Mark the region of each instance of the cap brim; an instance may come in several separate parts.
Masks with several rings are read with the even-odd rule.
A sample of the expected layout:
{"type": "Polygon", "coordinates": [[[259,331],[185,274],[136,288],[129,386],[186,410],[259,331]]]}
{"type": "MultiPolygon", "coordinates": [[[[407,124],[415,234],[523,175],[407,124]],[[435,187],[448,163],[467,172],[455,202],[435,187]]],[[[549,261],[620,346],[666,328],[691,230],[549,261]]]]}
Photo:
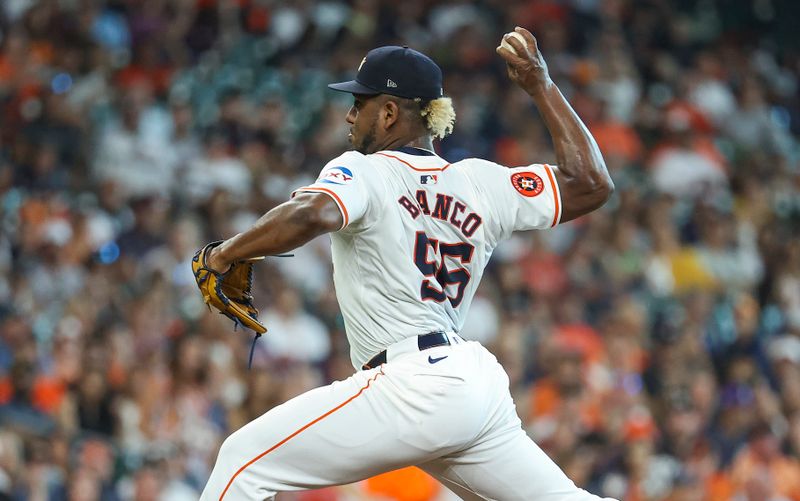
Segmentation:
{"type": "Polygon", "coordinates": [[[329,84],[328,83],[328,88],[337,91],[355,94],[372,95],[380,94],[381,92],[366,86],[354,80],[349,81],[329,84]]]}

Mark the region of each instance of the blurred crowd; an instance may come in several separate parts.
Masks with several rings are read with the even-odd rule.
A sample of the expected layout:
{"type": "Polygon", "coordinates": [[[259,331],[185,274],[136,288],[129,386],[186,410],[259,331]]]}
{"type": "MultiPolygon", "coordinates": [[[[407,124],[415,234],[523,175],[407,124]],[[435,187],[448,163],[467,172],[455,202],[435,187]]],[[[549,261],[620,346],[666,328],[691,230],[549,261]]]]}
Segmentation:
{"type": "MultiPolygon", "coordinates": [[[[625,501],[800,501],[800,99],[799,4],[790,0],[403,0],[1,0],[0,5],[0,500],[190,500],[199,497],[221,441],[232,431],[292,396],[353,373],[331,279],[328,237],[308,243],[291,258],[273,258],[258,266],[254,292],[269,332],[257,342],[251,371],[246,368],[251,337],[206,310],[194,285],[188,259],[203,243],[234,235],[316,176],[322,165],[348,148],[346,114],[351,97],[327,91],[325,83],[351,77],[367,50],[383,44],[407,44],[432,56],[445,70],[445,93],[453,98],[458,117],[454,134],[436,147],[449,162],[476,155],[512,166],[556,161],[547,133],[528,96],[511,84],[495,51],[502,34],[519,24],[536,34],[552,76],[599,142],[617,188],[614,198],[598,212],[549,231],[519,234],[496,250],[461,335],[484,343],[508,370],[518,410],[529,433],[580,487],[625,501]]],[[[414,468],[348,486],[278,497],[288,501],[402,500],[433,501],[452,497],[414,468]]]]}

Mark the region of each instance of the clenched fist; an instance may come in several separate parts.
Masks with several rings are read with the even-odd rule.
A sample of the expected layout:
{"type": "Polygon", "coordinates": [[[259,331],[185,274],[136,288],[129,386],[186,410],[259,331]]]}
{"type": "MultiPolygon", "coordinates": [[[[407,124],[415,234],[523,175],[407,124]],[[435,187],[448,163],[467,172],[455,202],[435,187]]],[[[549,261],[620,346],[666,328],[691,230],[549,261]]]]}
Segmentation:
{"type": "Polygon", "coordinates": [[[505,60],[509,77],[523,89],[530,94],[536,93],[551,83],[546,63],[539,50],[535,37],[528,30],[516,26],[515,33],[521,35],[526,43],[522,43],[518,37],[511,34],[505,34],[502,41],[513,47],[514,51],[509,50],[501,45],[497,47],[496,52],[505,60]]]}

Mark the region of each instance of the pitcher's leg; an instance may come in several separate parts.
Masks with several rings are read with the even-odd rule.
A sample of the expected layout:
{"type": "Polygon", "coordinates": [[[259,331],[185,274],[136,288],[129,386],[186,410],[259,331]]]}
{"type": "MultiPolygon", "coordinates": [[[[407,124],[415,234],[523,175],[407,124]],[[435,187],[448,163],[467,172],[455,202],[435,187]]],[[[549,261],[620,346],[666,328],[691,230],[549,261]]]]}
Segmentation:
{"type": "MultiPolygon", "coordinates": [[[[576,486],[556,464],[524,432],[508,387],[508,376],[492,355],[480,347],[479,370],[487,384],[482,390],[486,395],[490,395],[488,407],[492,409],[482,433],[466,447],[419,466],[424,470],[456,490],[467,499],[481,499],[505,501],[597,501],[601,499],[576,486]]],[[[481,385],[476,382],[476,391],[480,391],[481,385]]]]}
{"type": "Polygon", "coordinates": [[[391,410],[384,404],[386,393],[382,393],[382,378],[387,378],[381,369],[356,374],[346,380],[307,392],[271,410],[234,433],[223,442],[211,476],[202,495],[201,500],[270,500],[277,492],[305,489],[352,482],[419,460],[417,452],[387,438],[391,410]]]}
{"type": "Polygon", "coordinates": [[[417,466],[433,477],[459,497],[462,501],[484,501],[488,498],[479,495],[454,479],[448,476],[449,470],[449,465],[445,464],[440,460],[436,460],[417,466]]]}
{"type": "Polygon", "coordinates": [[[453,483],[471,496],[463,498],[471,500],[528,501],[599,501],[601,498],[577,487],[549,457],[528,437],[522,429],[518,428],[515,432],[504,434],[483,442],[457,454],[435,460],[420,466],[424,470],[452,489],[453,483]]]}

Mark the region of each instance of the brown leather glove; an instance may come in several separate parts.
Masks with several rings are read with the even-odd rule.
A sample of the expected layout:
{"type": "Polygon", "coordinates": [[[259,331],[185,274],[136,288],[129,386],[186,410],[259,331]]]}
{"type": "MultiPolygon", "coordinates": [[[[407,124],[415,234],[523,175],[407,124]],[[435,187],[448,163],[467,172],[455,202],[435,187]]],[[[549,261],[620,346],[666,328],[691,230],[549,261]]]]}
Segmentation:
{"type": "Polygon", "coordinates": [[[223,242],[217,241],[208,244],[197,252],[192,259],[192,268],[196,282],[203,296],[205,303],[234,321],[236,325],[242,325],[260,334],[267,332],[266,327],[258,321],[258,311],[253,304],[252,289],[253,260],[235,262],[229,270],[224,273],[216,272],[207,266],[206,257],[209,251],[223,242]]]}

